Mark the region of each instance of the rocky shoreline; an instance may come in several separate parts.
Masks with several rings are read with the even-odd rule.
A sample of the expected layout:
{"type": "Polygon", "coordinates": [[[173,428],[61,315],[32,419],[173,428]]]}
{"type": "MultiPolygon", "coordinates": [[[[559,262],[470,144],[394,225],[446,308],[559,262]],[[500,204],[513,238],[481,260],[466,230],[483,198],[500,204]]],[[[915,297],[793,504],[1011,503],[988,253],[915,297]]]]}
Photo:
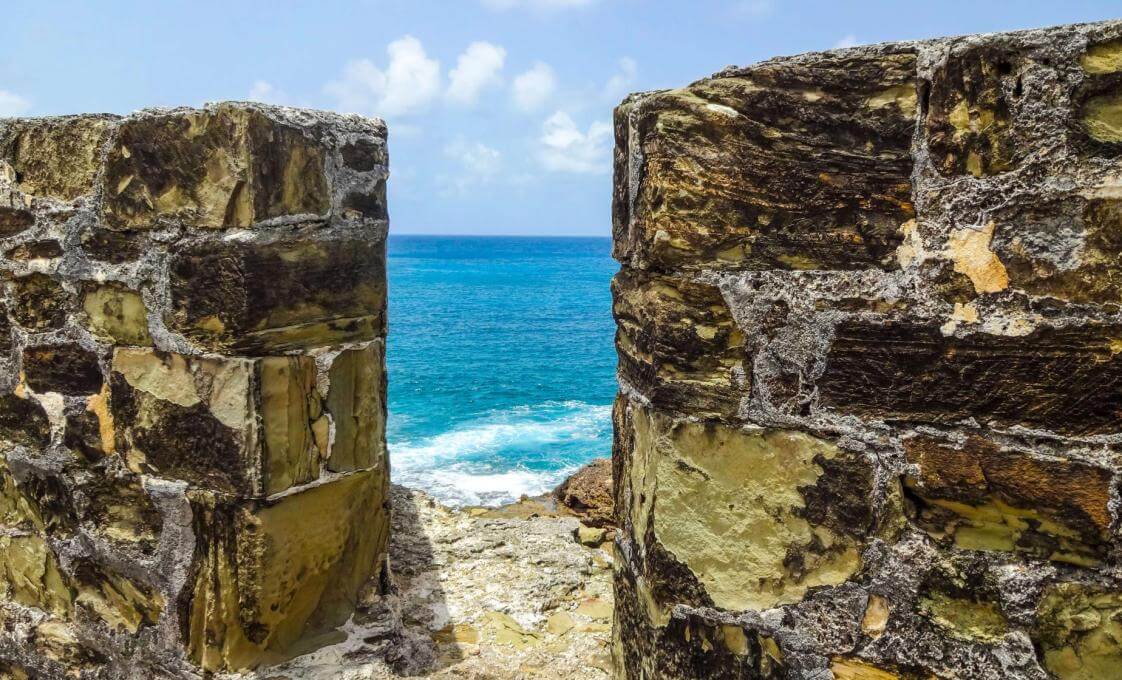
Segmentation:
{"type": "Polygon", "coordinates": [[[556,678],[599,680],[611,677],[612,563],[611,530],[595,517],[610,517],[611,510],[596,506],[595,497],[610,499],[610,466],[605,459],[581,470],[551,495],[524,499],[501,508],[447,508],[424,492],[394,485],[391,490],[392,524],[389,571],[370,584],[355,615],[326,647],[257,673],[220,676],[229,680],[376,680],[406,677],[487,679],[556,678]],[[608,494],[598,493],[608,484],[608,494]]]}

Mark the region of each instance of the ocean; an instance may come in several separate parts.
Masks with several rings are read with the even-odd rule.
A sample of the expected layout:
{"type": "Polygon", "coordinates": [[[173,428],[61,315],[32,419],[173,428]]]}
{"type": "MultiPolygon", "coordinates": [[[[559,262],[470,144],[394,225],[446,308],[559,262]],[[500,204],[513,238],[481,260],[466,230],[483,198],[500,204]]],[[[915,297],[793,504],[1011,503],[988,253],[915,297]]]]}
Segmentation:
{"type": "Polygon", "coordinates": [[[615,392],[615,359],[609,283],[618,266],[611,258],[608,238],[471,237],[416,236],[391,236],[388,243],[389,329],[387,357],[389,391],[387,436],[394,482],[425,490],[449,505],[495,505],[546,492],[590,459],[611,455],[610,409],[615,392]]]}

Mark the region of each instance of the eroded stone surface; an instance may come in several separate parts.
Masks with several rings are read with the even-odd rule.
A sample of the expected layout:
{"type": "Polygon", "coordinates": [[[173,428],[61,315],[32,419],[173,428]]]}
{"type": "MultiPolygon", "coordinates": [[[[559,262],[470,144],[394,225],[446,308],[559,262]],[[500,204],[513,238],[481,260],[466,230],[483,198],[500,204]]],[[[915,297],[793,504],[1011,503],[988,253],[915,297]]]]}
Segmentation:
{"type": "Polygon", "coordinates": [[[1111,677],[1122,662],[1122,595],[1115,589],[1075,583],[1061,583],[1048,588],[1041,599],[1037,615],[1039,640],[1043,647],[1044,667],[1061,680],[1087,680],[1111,677]]]}
{"type": "Polygon", "coordinates": [[[257,109],[222,105],[204,110],[184,110],[135,117],[122,123],[106,159],[104,213],[106,224],[117,229],[149,228],[162,220],[174,220],[187,225],[206,228],[245,227],[272,217],[307,214],[324,215],[330,205],[325,169],[325,151],[298,128],[279,123],[257,109]]]}
{"type": "Polygon", "coordinates": [[[265,244],[234,242],[209,242],[187,247],[178,252],[170,269],[172,306],[166,319],[169,326],[210,350],[255,354],[373,339],[383,333],[385,300],[384,244],[360,233],[339,238],[302,234],[265,244]]]}
{"type": "MultiPolygon", "coordinates": [[[[828,463],[843,454],[832,444],[798,432],[756,429],[738,430],[714,423],[697,424],[674,421],[640,410],[629,414],[617,427],[633,427],[633,448],[617,452],[625,460],[626,487],[618,499],[631,501],[620,510],[637,541],[677,565],[686,581],[697,583],[700,600],[726,610],[763,609],[798,601],[810,587],[841,584],[861,567],[860,554],[850,538],[825,525],[812,523],[811,490],[821,483],[828,463]]],[[[665,591],[659,599],[687,594],[665,591]]],[[[668,599],[660,604],[667,609],[676,600],[668,599]]],[[[862,532],[864,527],[852,526],[846,531],[862,532]]],[[[830,512],[845,514],[841,507],[830,512]]],[[[862,491],[855,489],[859,503],[862,491]]]]}
{"type": "Polygon", "coordinates": [[[1024,451],[1005,449],[975,436],[959,445],[920,435],[904,442],[908,460],[918,468],[918,474],[907,478],[905,484],[916,496],[921,524],[938,535],[949,535],[959,547],[977,550],[1017,550],[1076,564],[1097,563],[1109,545],[1112,517],[1109,505],[1113,484],[1113,471],[1071,459],[1035,457],[1024,451]]]}
{"type": "Polygon", "coordinates": [[[204,496],[195,496],[195,528],[200,539],[201,560],[189,600],[187,632],[190,657],[205,670],[244,669],[281,661],[302,651],[298,644],[304,641],[315,647],[314,637],[335,629],[350,617],[361,589],[387,540],[389,520],[385,506],[375,500],[385,496],[387,480],[382,471],[361,471],[270,502],[232,505],[213,503],[204,496]]]}
{"type": "Polygon", "coordinates": [[[113,343],[123,345],[150,345],[152,341],[148,328],[147,309],[140,294],[123,286],[112,284],[105,284],[88,289],[83,296],[82,306],[87,316],[91,332],[113,343]]]}
{"type": "Polygon", "coordinates": [[[1119,197],[1121,22],[878,46],[784,58],[722,72],[682,89],[632,95],[617,108],[613,212],[614,253],[623,265],[613,284],[620,380],[613,459],[617,529],[615,659],[620,678],[760,678],[876,680],[1102,678],[1117,676],[1118,495],[1122,336],[1118,270],[1119,197]]]}
{"type": "Polygon", "coordinates": [[[1117,350],[1122,327],[1053,329],[1043,328],[1015,337],[980,333],[948,338],[937,328],[910,323],[882,325],[850,321],[838,327],[817,386],[822,405],[872,418],[953,422],[970,418],[999,427],[1022,425],[1074,435],[1119,432],[1118,405],[1122,396],[1122,354],[1117,350]]]}
{"type": "Polygon", "coordinates": [[[95,192],[94,181],[100,166],[101,147],[105,144],[117,118],[109,115],[84,115],[33,119],[13,120],[0,125],[0,154],[10,163],[18,178],[18,187],[29,194],[67,201],[95,192]]]}
{"type": "Polygon", "coordinates": [[[683,89],[654,93],[624,104],[617,112],[616,143],[627,152],[616,173],[615,234],[617,256],[638,266],[658,268],[692,265],[755,269],[801,269],[891,267],[899,227],[913,216],[908,180],[911,170],[910,141],[916,113],[915,56],[911,49],[902,46],[875,53],[836,53],[813,60],[775,60],[750,67],[728,70],[683,89]]]}
{"type": "Polygon", "coordinates": [[[0,676],[32,678],[198,678],[200,673],[273,662],[336,640],[360,597],[381,592],[387,530],[384,357],[386,127],[378,120],[254,104],[216,104],[202,109],[148,110],[125,117],[95,116],[0,120],[0,230],[4,294],[0,310],[0,648],[0,676]]]}

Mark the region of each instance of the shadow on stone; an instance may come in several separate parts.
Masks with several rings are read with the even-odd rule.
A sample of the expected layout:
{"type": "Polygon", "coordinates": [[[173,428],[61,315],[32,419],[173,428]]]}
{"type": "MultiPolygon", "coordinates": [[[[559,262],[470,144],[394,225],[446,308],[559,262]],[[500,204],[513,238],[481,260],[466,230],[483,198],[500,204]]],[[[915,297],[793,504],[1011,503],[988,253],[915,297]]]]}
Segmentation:
{"type": "Polygon", "coordinates": [[[378,584],[370,583],[370,595],[356,614],[355,623],[369,631],[363,642],[376,650],[387,666],[399,676],[409,676],[436,671],[452,665],[463,659],[441,581],[435,549],[424,530],[418,503],[430,502],[426,497],[414,495],[406,487],[391,485],[392,523],[389,569],[383,571],[378,584]]]}

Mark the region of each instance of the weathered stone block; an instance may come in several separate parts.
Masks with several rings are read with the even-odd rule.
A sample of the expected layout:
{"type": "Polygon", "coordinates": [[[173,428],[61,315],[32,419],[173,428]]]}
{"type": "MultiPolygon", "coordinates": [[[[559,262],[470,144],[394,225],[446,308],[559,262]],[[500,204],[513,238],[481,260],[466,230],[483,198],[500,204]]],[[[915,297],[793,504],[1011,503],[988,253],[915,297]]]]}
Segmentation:
{"type": "Polygon", "coordinates": [[[0,206],[0,237],[6,238],[17,235],[25,231],[35,224],[35,217],[30,211],[22,209],[5,206],[0,206]]]}
{"type": "Polygon", "coordinates": [[[22,244],[6,251],[4,257],[16,261],[27,262],[35,260],[49,260],[61,257],[63,253],[61,244],[57,240],[48,239],[22,244]]]}
{"type": "Polygon", "coordinates": [[[0,439],[6,442],[14,442],[25,446],[43,448],[49,443],[51,434],[49,421],[46,413],[39,403],[31,399],[11,393],[0,395],[0,439]]]}
{"type": "Polygon", "coordinates": [[[306,234],[267,243],[219,241],[183,247],[176,255],[171,268],[172,310],[166,320],[168,325],[209,350],[257,354],[373,339],[383,333],[385,300],[384,243],[362,233],[335,237],[306,234]]]}
{"type": "Polygon", "coordinates": [[[25,347],[22,355],[23,371],[26,383],[31,389],[38,393],[55,392],[67,395],[78,395],[93,394],[100,391],[103,383],[103,378],[97,354],[76,344],[70,343],[58,345],[37,345],[25,347]]]}
{"type": "Polygon", "coordinates": [[[1078,303],[1122,303],[1122,202],[1115,199],[1089,199],[1073,196],[1061,201],[1034,202],[1009,208],[996,215],[997,228],[993,238],[992,249],[1011,287],[1035,295],[1047,296],[1078,303]]]}
{"type": "Polygon", "coordinates": [[[29,194],[68,201],[94,193],[94,181],[101,164],[101,151],[118,117],[107,115],[82,115],[33,119],[16,119],[0,124],[0,161],[7,161],[17,174],[19,189],[29,194]]]}
{"type": "Polygon", "coordinates": [[[388,533],[388,514],[381,501],[387,491],[384,470],[357,472],[271,501],[240,504],[216,503],[205,496],[195,496],[195,528],[199,541],[198,566],[187,605],[187,631],[190,657],[205,670],[243,669],[284,660],[315,644],[315,639],[345,622],[353,610],[360,586],[381,567],[377,557],[383,552],[388,533]]]}
{"type": "Polygon", "coordinates": [[[1034,638],[1042,646],[1044,667],[1060,680],[1095,680],[1113,677],[1122,664],[1122,593],[1116,588],[1108,588],[1094,584],[1060,583],[1048,588],[1043,595],[1036,613],[1038,629],[1034,638]]]}
{"type": "Polygon", "coordinates": [[[342,351],[333,361],[329,371],[329,386],[326,403],[334,429],[330,453],[325,466],[333,472],[345,472],[377,466],[385,459],[386,372],[383,345],[372,344],[366,348],[342,351]]]}
{"type": "Polygon", "coordinates": [[[919,523],[937,536],[951,536],[955,545],[964,549],[1018,551],[1049,559],[1081,565],[1095,565],[1104,557],[1111,537],[1112,518],[1109,505],[1113,484],[1113,471],[1076,460],[1042,456],[1003,447],[975,435],[958,444],[922,435],[905,440],[905,450],[909,461],[917,468],[916,474],[907,476],[906,483],[916,501],[919,523]]]}
{"type": "Polygon", "coordinates": [[[852,269],[894,266],[900,227],[914,216],[910,193],[911,137],[917,110],[915,59],[912,49],[900,47],[877,52],[828,54],[813,60],[776,60],[741,69],[731,69],[682,89],[649,94],[630,100],[617,110],[616,137],[615,251],[617,258],[640,267],[662,269],[689,265],[742,269],[852,269]]]}
{"type": "Polygon", "coordinates": [[[968,174],[977,176],[997,174],[1015,168],[1018,156],[1026,153],[1026,149],[1017,147],[1011,128],[1011,103],[1021,56],[1009,47],[991,45],[970,46],[952,52],[946,63],[937,70],[931,82],[926,123],[928,143],[937,167],[947,175],[968,174]]]}
{"type": "Polygon", "coordinates": [[[616,452],[626,461],[616,503],[624,523],[646,559],[649,572],[660,575],[651,592],[666,624],[670,607],[678,603],[715,606],[729,610],[761,610],[799,601],[810,587],[841,584],[861,567],[858,537],[870,530],[868,496],[872,489],[872,466],[838,449],[834,444],[799,432],[681,421],[636,407],[617,406],[617,429],[631,429],[617,445],[631,446],[616,452]]]}
{"type": "Polygon", "coordinates": [[[623,271],[613,281],[613,310],[618,326],[616,341],[620,364],[620,376],[634,387],[642,390],[656,407],[705,416],[735,416],[741,396],[750,390],[745,369],[746,363],[750,364],[743,334],[736,326],[719,290],[713,286],[667,276],[652,275],[645,272],[623,271]]]}
{"type": "Polygon", "coordinates": [[[144,229],[168,220],[203,228],[247,227],[269,218],[294,215],[326,216],[331,206],[325,170],[325,149],[298,127],[278,121],[255,107],[221,105],[202,110],[180,110],[141,114],[123,121],[108,153],[104,183],[104,220],[114,229],[144,229]]]}
{"type": "Polygon", "coordinates": [[[186,481],[203,488],[246,496],[269,495],[312,480],[319,475],[320,459],[326,455],[326,442],[317,442],[314,432],[316,421],[323,417],[320,397],[315,388],[315,361],[309,357],[271,357],[259,359],[219,359],[199,358],[157,351],[121,348],[115,351],[112,364],[110,405],[116,432],[115,448],[135,469],[186,481]]]}
{"type": "Polygon", "coordinates": [[[1041,328],[1022,336],[1003,336],[978,333],[961,338],[944,336],[938,328],[914,323],[879,324],[855,321],[840,324],[826,359],[825,371],[816,384],[822,406],[877,419],[947,423],[973,418],[996,427],[1020,425],[1072,435],[1085,435],[1118,432],[1121,426],[1119,406],[1122,402],[1122,354],[1118,350],[1122,327],[1041,328]]]}
{"type": "Polygon", "coordinates": [[[148,328],[147,309],[140,294],[122,285],[110,283],[99,285],[88,285],[82,300],[82,307],[86,315],[89,329],[96,336],[113,343],[121,345],[152,345],[152,339],[148,328]]]}
{"type": "Polygon", "coordinates": [[[61,327],[65,322],[72,305],[70,297],[59,282],[51,276],[39,273],[33,273],[12,280],[10,284],[13,304],[10,308],[10,313],[17,323],[28,330],[46,330],[61,327]]]}

